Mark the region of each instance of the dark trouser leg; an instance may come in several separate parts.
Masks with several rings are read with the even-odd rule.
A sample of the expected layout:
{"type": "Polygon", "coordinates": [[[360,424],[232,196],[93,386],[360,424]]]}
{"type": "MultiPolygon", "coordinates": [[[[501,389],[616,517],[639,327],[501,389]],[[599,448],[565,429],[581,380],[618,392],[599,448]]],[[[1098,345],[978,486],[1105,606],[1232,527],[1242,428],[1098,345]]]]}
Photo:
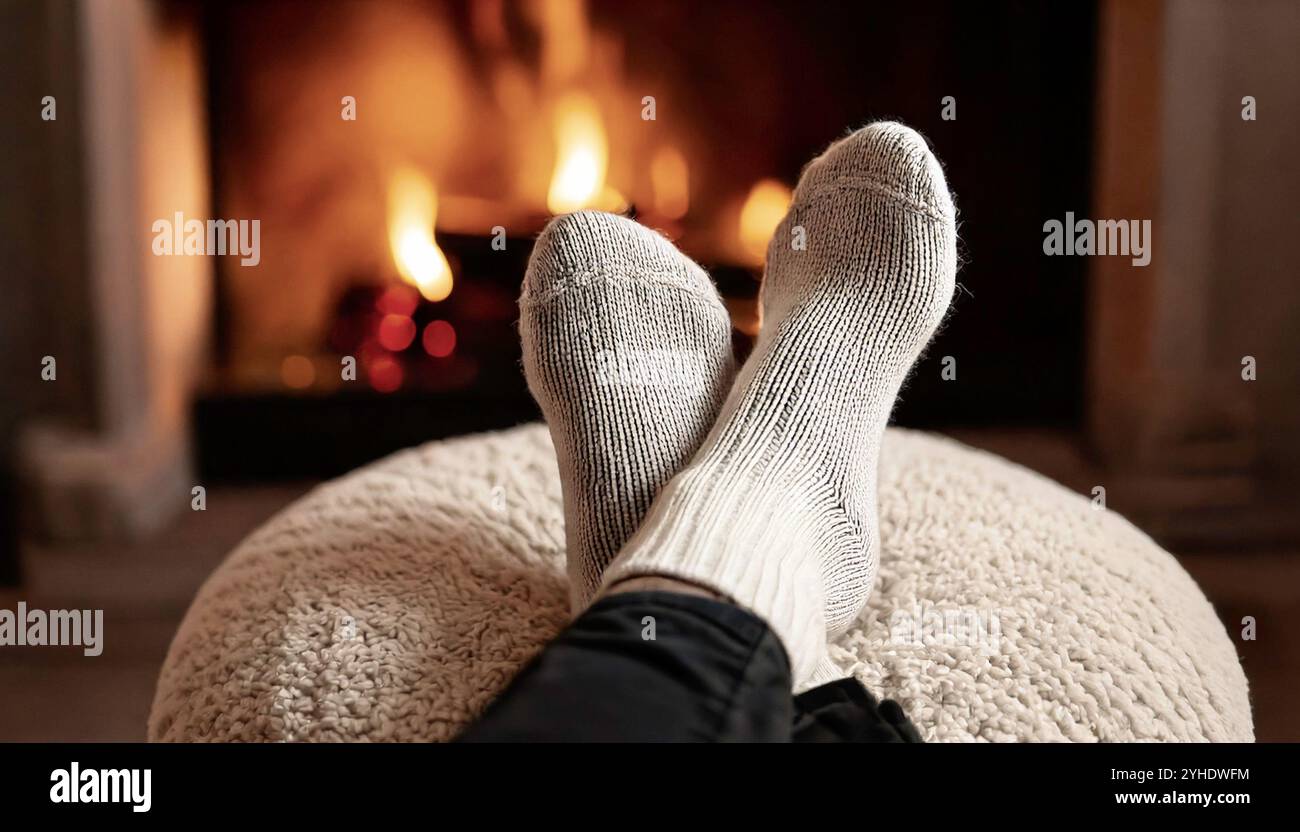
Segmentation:
{"type": "Polygon", "coordinates": [[[878,703],[856,680],[840,680],[792,697],[789,665],[782,645],[761,619],[736,606],[699,597],[666,592],[638,592],[613,595],[595,603],[526,667],[477,723],[466,730],[459,740],[469,742],[518,741],[692,741],[919,742],[918,734],[897,704],[889,700],[878,703]]]}
{"type": "Polygon", "coordinates": [[[795,716],[792,731],[794,742],[923,743],[917,729],[895,701],[887,699],[878,702],[857,679],[841,679],[804,692],[795,698],[795,716]]]}
{"type": "Polygon", "coordinates": [[[459,738],[466,741],[790,741],[793,715],[790,668],[782,645],[762,620],[739,607],[705,598],[665,592],[632,592],[608,596],[594,604],[527,666],[483,716],[459,738]]]}

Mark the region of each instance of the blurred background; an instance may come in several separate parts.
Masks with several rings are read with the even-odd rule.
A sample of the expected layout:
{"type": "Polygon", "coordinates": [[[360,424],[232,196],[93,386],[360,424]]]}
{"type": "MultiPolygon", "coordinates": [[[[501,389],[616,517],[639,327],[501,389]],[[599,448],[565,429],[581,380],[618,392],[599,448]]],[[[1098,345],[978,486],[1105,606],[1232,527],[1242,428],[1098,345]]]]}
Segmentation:
{"type": "Polygon", "coordinates": [[[760,326],[755,304],[764,251],[803,164],[833,139],[875,118],[902,119],[930,138],[957,196],[964,263],[955,310],[904,391],[894,422],[952,435],[1032,467],[1124,514],[1178,556],[1218,609],[1250,676],[1258,738],[1300,740],[1293,690],[1300,676],[1300,288],[1295,264],[1300,6],[1289,0],[1145,0],[1053,3],[678,1],[637,4],[573,0],[423,0],[208,2],[193,0],[0,0],[0,370],[0,606],[105,609],[105,654],[0,647],[0,740],[142,739],[154,682],[172,633],[202,580],[246,533],[317,482],[414,443],[538,419],[520,369],[515,299],[533,238],[551,214],[588,206],[625,212],[663,231],[715,275],[743,350],[760,326]],[[1077,217],[1152,221],[1151,265],[1135,268],[1127,257],[1045,257],[1043,223],[1077,217]],[[183,219],[259,219],[261,258],[153,255],[154,222],[183,219]],[[1245,616],[1256,619],[1256,641],[1239,639],[1245,616]],[[206,488],[206,511],[192,510],[193,487],[206,488]]]}

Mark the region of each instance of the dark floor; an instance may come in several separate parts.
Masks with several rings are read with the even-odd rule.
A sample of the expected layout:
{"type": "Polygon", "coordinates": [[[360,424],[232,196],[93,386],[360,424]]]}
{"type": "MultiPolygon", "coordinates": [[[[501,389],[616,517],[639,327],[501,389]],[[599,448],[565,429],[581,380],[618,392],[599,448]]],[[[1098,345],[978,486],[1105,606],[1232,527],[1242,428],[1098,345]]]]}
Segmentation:
{"type": "Polygon", "coordinates": [[[5,704],[0,709],[0,741],[142,741],[155,683],[170,641],[199,585],[245,535],[308,489],[308,485],[209,489],[206,512],[185,512],[170,528],[145,543],[30,546],[24,554],[24,583],[21,591],[0,589],[0,608],[14,609],[19,599],[38,609],[105,609],[104,654],[87,658],[79,648],[33,649],[7,648],[0,655],[0,686],[5,704]]]}
{"type": "MultiPolygon", "coordinates": [[[[30,547],[25,554],[26,582],[21,592],[0,590],[0,607],[12,609],[20,599],[37,609],[105,608],[107,636],[103,656],[88,659],[76,648],[37,650],[6,649],[0,656],[0,741],[68,740],[103,741],[142,740],[155,681],[172,635],[201,582],[243,536],[307,489],[309,485],[210,489],[206,512],[186,512],[170,529],[147,542],[135,544],[30,547]]],[[[1203,587],[1236,642],[1251,684],[1258,739],[1300,741],[1300,710],[1295,705],[1300,662],[1300,546],[1240,547],[1195,547],[1196,554],[1182,557],[1183,564],[1203,587]],[[1257,641],[1242,641],[1239,637],[1245,615],[1256,618],[1257,641]]],[[[983,442],[1076,488],[1092,476],[1050,441],[1029,441],[1012,448],[994,441],[983,442]]]]}

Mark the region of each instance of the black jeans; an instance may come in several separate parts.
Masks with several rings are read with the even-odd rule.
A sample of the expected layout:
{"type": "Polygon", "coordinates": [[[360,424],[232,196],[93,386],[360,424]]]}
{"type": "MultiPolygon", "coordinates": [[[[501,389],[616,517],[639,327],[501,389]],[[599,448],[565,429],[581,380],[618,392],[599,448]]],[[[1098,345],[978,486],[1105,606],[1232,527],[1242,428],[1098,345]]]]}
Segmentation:
{"type": "Polygon", "coordinates": [[[516,741],[812,741],[920,742],[919,734],[896,702],[878,702],[855,679],[840,680],[792,697],[789,661],[781,644],[762,619],[738,607],[706,598],[666,592],[633,592],[610,596],[598,601],[532,661],[459,741],[473,742],[516,741]]]}

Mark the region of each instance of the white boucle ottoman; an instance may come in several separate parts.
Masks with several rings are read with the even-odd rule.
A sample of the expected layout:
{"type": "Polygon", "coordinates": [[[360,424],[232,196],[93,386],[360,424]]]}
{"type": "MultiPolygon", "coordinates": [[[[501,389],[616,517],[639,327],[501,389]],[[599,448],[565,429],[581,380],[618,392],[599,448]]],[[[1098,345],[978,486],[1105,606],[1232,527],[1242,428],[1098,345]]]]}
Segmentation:
{"type": "MultiPolygon", "coordinates": [[[[175,637],[161,673],[147,731],[152,741],[447,740],[475,718],[520,668],[567,622],[567,598],[560,488],[549,435],[540,424],[434,443],[402,452],[317,488],[250,536],[204,584],[175,637]]],[[[898,700],[928,740],[1253,740],[1247,684],[1232,643],[1201,591],[1174,559],[1119,515],[1094,509],[1089,500],[1002,459],[932,435],[890,429],[884,445],[880,474],[881,562],[876,590],[856,625],[833,645],[832,657],[876,693],[898,700]]]]}

